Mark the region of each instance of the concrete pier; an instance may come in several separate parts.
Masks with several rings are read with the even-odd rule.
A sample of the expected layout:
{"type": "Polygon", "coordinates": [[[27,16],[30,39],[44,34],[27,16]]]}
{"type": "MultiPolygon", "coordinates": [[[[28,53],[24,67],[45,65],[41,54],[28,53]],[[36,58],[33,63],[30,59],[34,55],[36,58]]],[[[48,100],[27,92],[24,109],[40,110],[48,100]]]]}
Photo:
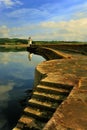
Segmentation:
{"type": "Polygon", "coordinates": [[[29,50],[36,54],[40,54],[48,60],[49,61],[44,61],[36,66],[35,73],[35,77],[34,86],[31,98],[27,101],[27,105],[24,109],[22,114],[17,124],[13,130],[87,130],[87,56],[81,53],[78,55],[70,53],[68,53],[68,54],[63,51],[57,49],[51,48],[47,46],[48,47],[38,47],[34,45],[29,50]]]}

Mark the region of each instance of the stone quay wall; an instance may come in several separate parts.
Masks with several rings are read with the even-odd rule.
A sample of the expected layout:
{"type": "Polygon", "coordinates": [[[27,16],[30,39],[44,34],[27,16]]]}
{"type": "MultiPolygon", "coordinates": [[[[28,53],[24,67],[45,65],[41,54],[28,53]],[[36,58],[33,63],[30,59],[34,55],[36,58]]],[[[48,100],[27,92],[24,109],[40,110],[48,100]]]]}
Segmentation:
{"type": "Polygon", "coordinates": [[[81,46],[83,45],[75,46],[69,46],[71,45],[65,47],[61,45],[59,46],[61,47],[54,45],[52,46],[48,45],[42,46],[32,45],[29,49],[33,53],[41,55],[47,59],[49,61],[44,61],[36,66],[34,86],[32,94],[31,99],[28,100],[27,105],[24,109],[22,115],[19,120],[17,124],[13,130],[87,130],[87,58],[86,54],[87,50],[87,46],[81,46]],[[69,52],[67,55],[67,51],[69,52]],[[63,53],[62,51],[63,48],[63,53]],[[71,53],[70,52],[71,49],[71,53]]]}

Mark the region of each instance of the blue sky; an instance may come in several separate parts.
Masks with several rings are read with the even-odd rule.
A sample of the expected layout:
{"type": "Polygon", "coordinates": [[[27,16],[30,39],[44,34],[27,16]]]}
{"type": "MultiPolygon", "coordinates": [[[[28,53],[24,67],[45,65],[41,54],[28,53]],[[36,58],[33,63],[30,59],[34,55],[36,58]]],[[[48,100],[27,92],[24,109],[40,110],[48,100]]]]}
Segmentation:
{"type": "Polygon", "coordinates": [[[30,36],[31,36],[33,40],[55,40],[76,41],[87,41],[87,0],[72,0],[74,1],[66,0],[22,0],[0,0],[0,37],[19,38],[27,38],[30,36]]]}

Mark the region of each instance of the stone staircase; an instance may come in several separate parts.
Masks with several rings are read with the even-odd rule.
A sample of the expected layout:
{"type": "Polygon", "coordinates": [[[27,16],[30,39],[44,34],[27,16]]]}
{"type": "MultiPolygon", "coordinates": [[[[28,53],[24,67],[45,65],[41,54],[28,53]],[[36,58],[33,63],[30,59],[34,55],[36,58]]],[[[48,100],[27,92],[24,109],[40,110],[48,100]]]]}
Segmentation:
{"type": "Polygon", "coordinates": [[[70,85],[65,85],[61,83],[62,84],[53,82],[48,82],[44,80],[41,80],[39,85],[37,85],[37,86],[33,91],[31,99],[28,100],[28,103],[23,112],[22,116],[19,120],[16,127],[12,130],[42,130],[45,125],[49,120],[52,116],[56,109],[66,98],[69,94],[72,89],[72,86],[70,85]]]}

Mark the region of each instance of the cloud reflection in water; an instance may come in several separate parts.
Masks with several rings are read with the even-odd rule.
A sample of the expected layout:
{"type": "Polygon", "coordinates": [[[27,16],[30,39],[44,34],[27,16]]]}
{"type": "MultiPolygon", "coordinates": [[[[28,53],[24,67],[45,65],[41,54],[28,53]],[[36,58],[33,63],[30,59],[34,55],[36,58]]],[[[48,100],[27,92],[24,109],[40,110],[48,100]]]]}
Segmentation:
{"type": "MultiPolygon", "coordinates": [[[[2,111],[8,107],[8,102],[10,99],[9,95],[9,91],[11,91],[13,89],[14,85],[14,83],[9,83],[5,85],[0,85],[0,129],[3,130],[1,129],[5,130],[4,129],[3,127],[8,124],[8,120],[6,118],[4,114],[4,111],[2,111]]],[[[7,129],[8,129],[8,128],[7,127],[7,129]]]]}
{"type": "Polygon", "coordinates": [[[20,107],[18,103],[20,99],[24,96],[25,96],[25,90],[30,89],[33,87],[34,73],[34,69],[37,64],[44,60],[43,58],[39,56],[33,55],[32,59],[29,63],[28,56],[28,52],[0,52],[0,130],[11,130],[14,124],[15,124],[15,119],[16,121],[20,112],[20,107]]]}

